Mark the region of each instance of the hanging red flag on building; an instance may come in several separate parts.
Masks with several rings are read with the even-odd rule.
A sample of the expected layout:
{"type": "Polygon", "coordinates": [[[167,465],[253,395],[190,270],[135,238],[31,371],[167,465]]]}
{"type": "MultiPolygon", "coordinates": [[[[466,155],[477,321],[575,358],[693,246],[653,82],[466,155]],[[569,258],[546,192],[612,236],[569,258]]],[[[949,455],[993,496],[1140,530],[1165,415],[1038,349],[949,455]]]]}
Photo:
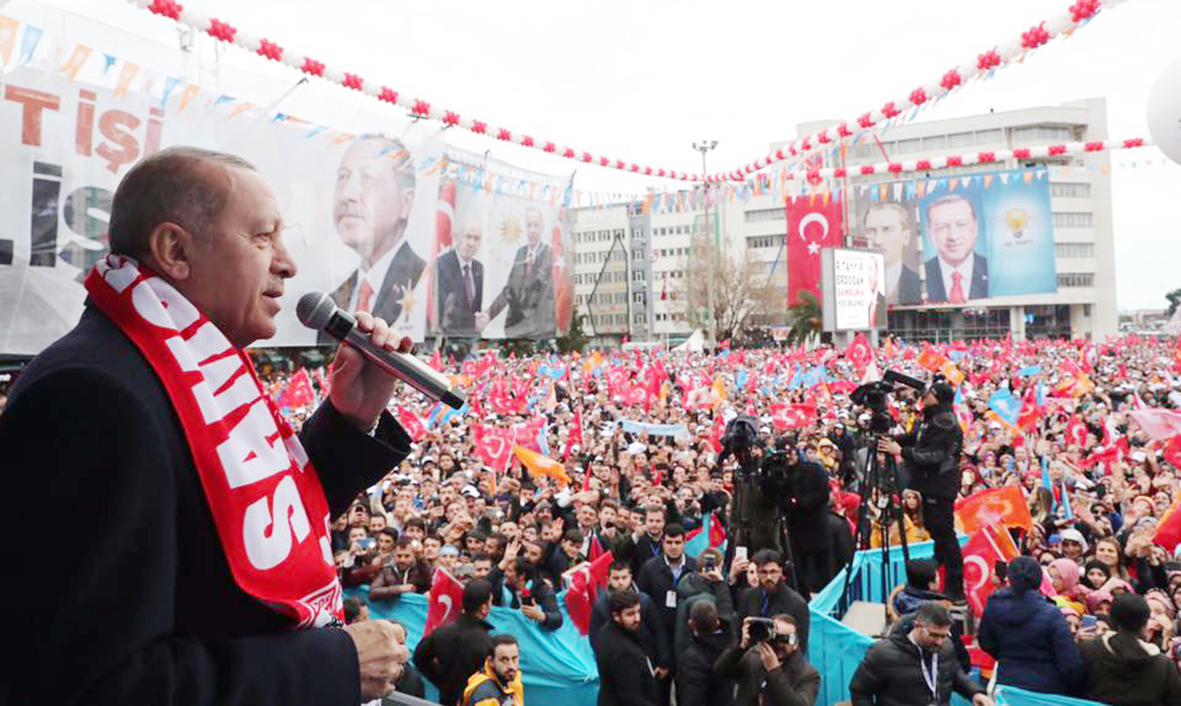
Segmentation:
{"type": "Polygon", "coordinates": [[[842,242],[842,214],[841,205],[832,200],[813,197],[801,197],[793,200],[789,199],[786,206],[787,230],[786,258],[788,270],[788,305],[794,305],[800,303],[800,292],[812,292],[820,300],[821,259],[820,253],[823,248],[838,247],[842,242]]]}

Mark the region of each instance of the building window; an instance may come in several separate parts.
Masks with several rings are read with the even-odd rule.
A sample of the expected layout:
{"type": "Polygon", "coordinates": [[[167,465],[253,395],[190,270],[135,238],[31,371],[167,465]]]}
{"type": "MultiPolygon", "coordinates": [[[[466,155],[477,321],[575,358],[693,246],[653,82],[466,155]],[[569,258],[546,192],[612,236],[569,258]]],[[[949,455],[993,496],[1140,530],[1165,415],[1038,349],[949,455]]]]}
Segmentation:
{"type": "Polygon", "coordinates": [[[1090,258],[1094,257],[1094,243],[1055,243],[1055,253],[1057,257],[1064,258],[1090,258]]]}
{"type": "Polygon", "coordinates": [[[1012,129],[1012,137],[1015,142],[1068,142],[1074,139],[1073,129],[1066,127],[1035,126],[1016,128],[1012,129]]]}
{"type": "Polygon", "coordinates": [[[962,133],[954,133],[947,136],[948,147],[951,148],[970,146],[974,144],[974,135],[970,132],[964,132],[962,133]]]}
{"type": "Polygon", "coordinates": [[[1059,182],[1050,184],[1051,192],[1051,196],[1055,197],[1070,198],[1088,198],[1091,194],[1091,185],[1088,183],[1078,183],[1059,182]]]}
{"type": "Polygon", "coordinates": [[[1056,227],[1092,227],[1092,212],[1055,212],[1053,215],[1053,225],[1056,227]]]}
{"type": "Polygon", "coordinates": [[[637,270],[632,273],[632,281],[637,282],[641,282],[646,281],[646,275],[645,271],[641,270],[637,270]]]}
{"type": "Polygon", "coordinates": [[[1058,286],[1061,288],[1085,288],[1094,286],[1094,273],[1058,273],[1058,286]]]}
{"type": "Polygon", "coordinates": [[[916,138],[912,139],[899,140],[895,146],[894,152],[898,154],[903,154],[916,152],[921,150],[922,146],[922,141],[916,138]]]}
{"type": "Polygon", "coordinates": [[[927,137],[922,139],[922,150],[927,151],[941,149],[945,149],[947,146],[947,137],[943,135],[927,137]]]}
{"type": "Polygon", "coordinates": [[[785,220],[786,214],[784,208],[772,208],[768,209],[753,209],[744,212],[745,223],[781,220],[785,220]]]}
{"type": "Polygon", "coordinates": [[[1002,129],[996,129],[994,130],[989,130],[977,131],[975,134],[976,144],[980,145],[985,144],[999,143],[1004,141],[1004,135],[1002,129]]]}
{"type": "Polygon", "coordinates": [[[771,235],[769,236],[751,236],[746,238],[748,248],[756,249],[767,248],[778,248],[784,239],[783,235],[771,235]]]}

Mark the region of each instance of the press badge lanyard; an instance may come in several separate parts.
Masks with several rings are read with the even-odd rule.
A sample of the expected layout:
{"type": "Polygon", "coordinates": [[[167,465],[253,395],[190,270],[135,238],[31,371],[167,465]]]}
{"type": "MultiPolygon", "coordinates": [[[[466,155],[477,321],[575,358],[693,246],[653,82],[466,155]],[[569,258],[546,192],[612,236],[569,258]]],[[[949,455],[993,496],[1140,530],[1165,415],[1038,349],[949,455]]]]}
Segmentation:
{"type": "Polygon", "coordinates": [[[938,666],[938,653],[933,653],[930,672],[923,657],[923,652],[920,648],[920,666],[924,680],[932,695],[932,704],[938,704],[937,682],[938,666]]]}

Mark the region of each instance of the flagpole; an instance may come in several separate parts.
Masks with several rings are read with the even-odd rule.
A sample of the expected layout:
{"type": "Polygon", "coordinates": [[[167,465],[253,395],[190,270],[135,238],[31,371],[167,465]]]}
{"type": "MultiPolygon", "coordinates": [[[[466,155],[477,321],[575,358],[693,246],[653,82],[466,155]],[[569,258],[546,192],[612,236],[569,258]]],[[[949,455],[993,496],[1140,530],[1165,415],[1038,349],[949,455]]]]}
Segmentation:
{"type": "MultiPolygon", "coordinates": [[[[709,263],[707,284],[709,315],[709,339],[711,351],[716,349],[716,320],[714,282],[714,273],[716,260],[721,254],[719,249],[709,263]]],[[[707,153],[715,149],[718,143],[716,140],[702,140],[701,143],[692,143],[693,149],[700,152],[702,156],[702,178],[704,179],[707,173],[707,153]]],[[[709,183],[707,181],[704,186],[705,192],[705,214],[702,229],[702,234],[708,242],[708,230],[710,215],[709,183]]]]}

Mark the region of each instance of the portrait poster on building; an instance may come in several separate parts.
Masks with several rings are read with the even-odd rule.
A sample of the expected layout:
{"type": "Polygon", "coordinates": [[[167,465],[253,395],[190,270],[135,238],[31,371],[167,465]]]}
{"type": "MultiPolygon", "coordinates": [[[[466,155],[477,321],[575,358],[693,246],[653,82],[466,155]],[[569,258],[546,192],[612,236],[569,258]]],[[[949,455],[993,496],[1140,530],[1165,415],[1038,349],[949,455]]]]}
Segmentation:
{"type": "Polygon", "coordinates": [[[932,303],[962,304],[969,301],[1007,295],[1022,295],[1057,292],[1057,278],[1047,169],[1029,169],[922,181],[927,187],[919,205],[921,213],[926,300],[932,303]]]}
{"type": "Polygon", "coordinates": [[[919,219],[919,201],[915,195],[915,182],[896,182],[871,186],[875,198],[863,197],[856,200],[856,223],[853,232],[870,248],[882,253],[884,270],[883,281],[886,303],[890,305],[916,305],[922,302],[922,294],[919,219]]]}

